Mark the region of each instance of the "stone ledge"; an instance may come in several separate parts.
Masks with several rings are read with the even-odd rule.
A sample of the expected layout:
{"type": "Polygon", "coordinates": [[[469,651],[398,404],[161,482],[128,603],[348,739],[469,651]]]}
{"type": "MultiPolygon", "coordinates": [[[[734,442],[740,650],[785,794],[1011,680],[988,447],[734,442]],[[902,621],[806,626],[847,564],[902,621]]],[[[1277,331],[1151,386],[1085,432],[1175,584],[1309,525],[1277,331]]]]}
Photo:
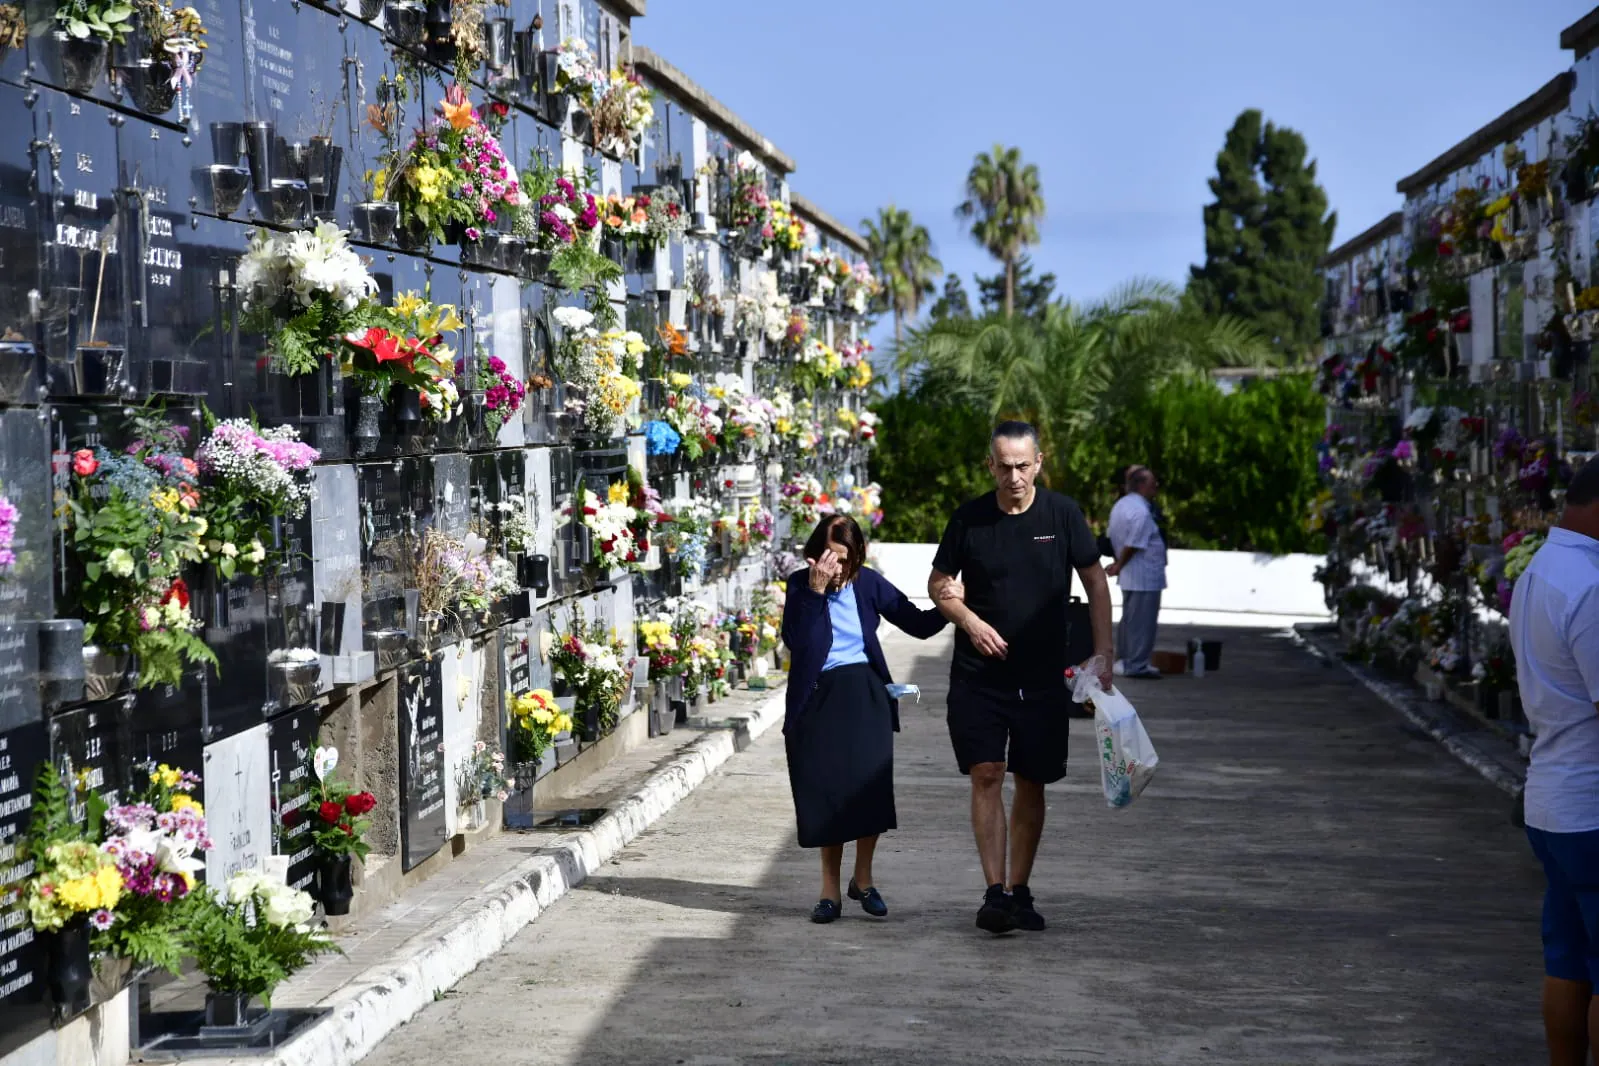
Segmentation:
{"type": "Polygon", "coordinates": [[[696,739],[647,777],[641,786],[592,827],[565,835],[487,884],[468,907],[458,909],[416,938],[418,946],[401,950],[395,959],[368,969],[321,1003],[333,1010],[324,1020],[270,1057],[191,1059],[196,1066],[354,1066],[394,1030],[411,1019],[484,960],[500,950],[541,913],[601,867],[741,749],[741,734],[752,740],[783,717],[783,691],[780,687],[744,716],[744,729],[721,728],[696,739]]]}
{"type": "Polygon", "coordinates": [[[632,60],[635,66],[663,88],[679,96],[679,104],[699,113],[700,117],[724,128],[776,169],[787,175],[797,169],[794,160],[676,67],[647,47],[635,45],[632,49],[632,60]]]}
{"type": "Polygon", "coordinates": [[[869,246],[865,238],[859,233],[844,225],[811,201],[790,189],[790,201],[797,212],[817,224],[819,228],[842,240],[862,255],[868,254],[869,246]]]}

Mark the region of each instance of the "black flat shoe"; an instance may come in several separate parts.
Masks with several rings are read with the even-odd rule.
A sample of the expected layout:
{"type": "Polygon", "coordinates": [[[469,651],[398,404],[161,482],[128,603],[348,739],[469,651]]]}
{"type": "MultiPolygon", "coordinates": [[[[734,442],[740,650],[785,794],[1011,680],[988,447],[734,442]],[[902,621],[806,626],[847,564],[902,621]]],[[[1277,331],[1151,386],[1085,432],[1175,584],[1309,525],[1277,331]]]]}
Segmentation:
{"type": "Polygon", "coordinates": [[[850,879],[847,892],[850,899],[861,902],[862,908],[868,915],[875,917],[886,917],[889,912],[885,902],[875,886],[870,886],[863,890],[858,887],[854,879],[850,879]]]}
{"type": "Polygon", "coordinates": [[[986,896],[976,918],[976,927],[992,934],[999,935],[1013,932],[1017,927],[1017,920],[1008,897],[1002,893],[986,896]]]}
{"type": "Polygon", "coordinates": [[[1046,927],[1045,919],[1035,909],[1033,896],[1028,888],[1021,886],[1010,897],[1011,909],[1018,928],[1024,931],[1043,931],[1046,927]]]}
{"type": "Polygon", "coordinates": [[[827,924],[836,920],[842,915],[841,902],[829,899],[822,899],[816,905],[811,913],[811,922],[819,924],[827,924]]]}

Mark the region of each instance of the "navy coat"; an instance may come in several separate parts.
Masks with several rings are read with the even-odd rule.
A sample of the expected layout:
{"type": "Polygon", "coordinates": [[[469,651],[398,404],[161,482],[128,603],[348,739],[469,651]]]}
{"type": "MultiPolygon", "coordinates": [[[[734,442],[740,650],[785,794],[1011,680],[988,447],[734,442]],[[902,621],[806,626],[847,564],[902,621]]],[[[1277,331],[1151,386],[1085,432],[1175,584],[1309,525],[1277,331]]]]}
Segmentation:
{"type": "MultiPolygon", "coordinates": [[[[782,638],[791,655],[786,702],[785,735],[798,719],[818,684],[832,644],[832,625],[827,598],[809,588],[809,567],[788,576],[782,623],[782,638]]],[[[885,685],[893,682],[876,634],[880,619],[885,618],[911,636],[924,640],[940,632],[949,623],[936,608],[917,609],[901,591],[874,570],[862,567],[854,581],[854,591],[868,662],[885,685]]],[[[897,700],[891,700],[894,731],[900,728],[897,700]]]]}

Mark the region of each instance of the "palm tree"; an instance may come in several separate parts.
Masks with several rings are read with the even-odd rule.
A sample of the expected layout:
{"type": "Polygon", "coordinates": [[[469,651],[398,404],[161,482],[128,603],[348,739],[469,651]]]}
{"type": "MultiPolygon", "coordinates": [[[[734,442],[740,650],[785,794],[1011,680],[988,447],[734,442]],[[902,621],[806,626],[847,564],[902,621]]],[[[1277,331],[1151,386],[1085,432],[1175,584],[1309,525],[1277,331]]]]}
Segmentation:
{"type": "Polygon", "coordinates": [[[1025,248],[1039,242],[1038,222],[1045,210],[1039,172],[1035,164],[1023,164],[1019,149],[996,144],[992,151],[978,154],[966,180],[966,198],[957,209],[958,217],[973,220],[971,234],[989,253],[1002,261],[1005,268],[1005,314],[1008,319],[1014,311],[1015,263],[1025,248]]]}
{"type": "MultiPolygon", "coordinates": [[[[903,344],[905,321],[916,318],[924,301],[935,292],[935,279],[944,272],[941,263],[932,253],[931,238],[925,226],[915,223],[909,212],[891,204],[879,209],[877,221],[863,220],[861,226],[869,245],[868,258],[883,286],[879,303],[893,312],[896,349],[903,344]]],[[[903,387],[903,371],[899,381],[903,387]]]]}
{"type": "Polygon", "coordinates": [[[1207,316],[1170,284],[1135,280],[1095,304],[1080,306],[1067,302],[1050,305],[1040,319],[991,316],[976,320],[945,320],[913,331],[897,356],[901,368],[921,366],[923,391],[948,402],[985,408],[992,419],[1018,417],[1036,425],[1050,471],[1065,483],[1065,464],[1073,434],[1128,407],[1141,393],[1173,377],[1230,365],[1263,366],[1273,359],[1271,346],[1251,325],[1235,318],[1207,316]]]}

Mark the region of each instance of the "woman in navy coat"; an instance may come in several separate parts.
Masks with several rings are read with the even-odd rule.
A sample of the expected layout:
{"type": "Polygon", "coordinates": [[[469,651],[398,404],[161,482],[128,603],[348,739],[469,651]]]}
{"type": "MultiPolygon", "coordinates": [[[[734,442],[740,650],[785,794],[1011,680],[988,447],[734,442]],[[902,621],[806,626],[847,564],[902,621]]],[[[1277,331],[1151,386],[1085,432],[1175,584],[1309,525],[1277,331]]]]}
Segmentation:
{"type": "Polygon", "coordinates": [[[875,632],[884,618],[911,635],[925,640],[941,631],[947,622],[936,609],[918,610],[903,593],[873,570],[863,568],[866,541],[857,523],[846,515],[824,516],[804,547],[810,566],[788,577],[781,635],[791,654],[784,732],[800,847],[821,849],[823,892],[811,919],[823,924],[841,916],[840,876],[844,844],[856,841],[856,859],[847,894],[875,918],[887,915],[887,908],[872,879],[872,860],[879,834],[897,827],[892,779],[893,733],[899,730],[898,708],[885,686],[893,683],[875,632]]]}

